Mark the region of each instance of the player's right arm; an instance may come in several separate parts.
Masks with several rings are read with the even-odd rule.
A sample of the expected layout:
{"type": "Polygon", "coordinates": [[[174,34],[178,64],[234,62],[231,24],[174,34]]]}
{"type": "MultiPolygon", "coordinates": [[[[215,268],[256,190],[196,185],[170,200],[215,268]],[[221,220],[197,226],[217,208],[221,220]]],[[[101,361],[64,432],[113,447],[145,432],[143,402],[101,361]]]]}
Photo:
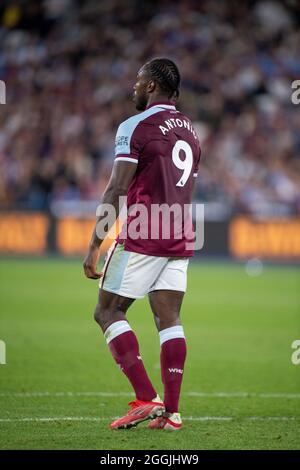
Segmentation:
{"type": "MultiPolygon", "coordinates": [[[[137,165],[126,161],[115,161],[110,179],[103,195],[102,202],[100,208],[100,213],[97,219],[89,245],[88,251],[83,263],[84,270],[86,277],[93,279],[98,279],[101,277],[101,273],[97,271],[97,265],[99,258],[100,247],[104,238],[99,238],[97,234],[97,224],[103,220],[107,215],[105,207],[108,203],[113,208],[117,218],[119,214],[120,206],[119,200],[127,194],[128,188],[135,174],[137,165]]],[[[106,233],[108,233],[116,219],[111,218],[107,224],[106,229],[106,233]]]]}
{"type": "Polygon", "coordinates": [[[135,119],[129,119],[121,124],[118,129],[116,137],[115,160],[110,179],[103,195],[100,210],[89,245],[88,251],[83,263],[83,266],[86,277],[93,279],[98,279],[103,275],[97,271],[97,264],[99,259],[100,247],[104,238],[97,236],[97,225],[108,215],[105,207],[108,204],[114,208],[115,219],[111,218],[107,224],[105,232],[107,234],[114,223],[119,214],[120,206],[120,198],[126,195],[130,184],[134,177],[137,167],[138,159],[141,147],[141,143],[134,132],[136,128],[135,119]]]}

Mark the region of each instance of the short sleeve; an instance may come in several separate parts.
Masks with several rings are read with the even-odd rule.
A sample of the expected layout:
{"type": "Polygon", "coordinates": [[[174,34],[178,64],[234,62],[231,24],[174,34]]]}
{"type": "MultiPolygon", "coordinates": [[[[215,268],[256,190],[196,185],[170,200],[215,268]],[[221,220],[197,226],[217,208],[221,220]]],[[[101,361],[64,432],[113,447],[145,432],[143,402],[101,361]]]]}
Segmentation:
{"type": "Polygon", "coordinates": [[[117,131],[115,142],[115,161],[128,161],[134,163],[138,163],[141,147],[141,143],[139,138],[138,125],[136,125],[130,119],[121,123],[117,131]]]}

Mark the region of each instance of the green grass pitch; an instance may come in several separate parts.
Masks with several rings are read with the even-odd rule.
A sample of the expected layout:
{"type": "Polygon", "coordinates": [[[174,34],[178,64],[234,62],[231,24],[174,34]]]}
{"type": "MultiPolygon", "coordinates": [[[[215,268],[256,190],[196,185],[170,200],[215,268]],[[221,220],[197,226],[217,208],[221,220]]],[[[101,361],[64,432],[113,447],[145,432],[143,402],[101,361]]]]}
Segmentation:
{"type": "MultiPolygon", "coordinates": [[[[0,339],[6,342],[7,364],[0,366],[0,449],[144,449],[300,449],[300,365],[293,365],[291,361],[293,340],[300,339],[300,291],[299,272],[296,267],[266,267],[260,276],[248,277],[243,265],[201,262],[190,265],[188,288],[182,310],[182,319],[188,343],[188,352],[181,398],[181,412],[184,419],[184,428],[178,433],[148,430],[146,422],[128,431],[110,431],[108,426],[112,418],[122,415],[127,409],[127,403],[132,399],[130,387],[111,357],[101,333],[92,317],[97,295],[97,283],[83,278],[81,261],[53,259],[33,260],[16,260],[1,259],[0,264],[0,339]]],[[[141,351],[147,369],[159,393],[162,394],[159,365],[159,340],[146,299],[135,303],[129,312],[128,318],[139,339],[141,351]]]]}

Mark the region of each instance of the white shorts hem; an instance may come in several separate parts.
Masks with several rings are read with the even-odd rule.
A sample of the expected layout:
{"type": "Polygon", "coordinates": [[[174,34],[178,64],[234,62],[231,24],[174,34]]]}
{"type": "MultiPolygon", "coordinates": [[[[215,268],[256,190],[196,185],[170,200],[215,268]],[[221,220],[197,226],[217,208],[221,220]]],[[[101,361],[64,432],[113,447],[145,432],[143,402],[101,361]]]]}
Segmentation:
{"type": "Polygon", "coordinates": [[[177,288],[167,287],[157,287],[153,289],[151,289],[148,293],[148,294],[155,291],[162,290],[167,290],[181,292],[185,293],[187,291],[182,289],[177,288]]]}
{"type": "Polygon", "coordinates": [[[128,298],[136,299],[140,299],[144,298],[146,294],[142,296],[137,296],[136,294],[132,295],[129,295],[129,294],[122,291],[112,290],[113,289],[108,289],[102,286],[100,289],[101,289],[108,292],[121,296],[128,298]]]}

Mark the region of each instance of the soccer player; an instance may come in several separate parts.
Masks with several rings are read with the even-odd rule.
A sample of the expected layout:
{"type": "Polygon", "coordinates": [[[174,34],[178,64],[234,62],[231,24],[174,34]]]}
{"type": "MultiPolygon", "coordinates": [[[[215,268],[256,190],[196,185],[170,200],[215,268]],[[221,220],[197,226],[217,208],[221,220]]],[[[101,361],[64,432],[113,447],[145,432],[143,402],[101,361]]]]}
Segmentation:
{"type": "MultiPolygon", "coordinates": [[[[119,216],[119,198],[127,196],[128,217],[120,233],[108,253],[102,273],[97,271],[99,249],[104,237],[97,228],[107,215],[104,208],[99,215],[83,265],[86,276],[91,279],[101,279],[98,303],[95,310],[95,319],[100,326],[113,357],[132,385],[137,399],[129,403],[130,408],[127,414],[109,425],[113,429],[123,429],[131,427],[151,418],[148,428],[178,430],[182,425],[178,405],[186,355],[186,344],[184,332],[180,319],[180,310],[186,287],[187,270],[189,259],[194,253],[191,243],[191,216],[180,212],[159,224],[163,211],[155,218],[153,208],[183,208],[191,203],[194,183],[200,159],[200,148],[198,138],[189,119],[176,109],[175,103],[179,95],[180,74],[174,62],[165,58],[156,58],[148,62],[139,70],[134,88],[133,100],[139,113],[121,123],[116,134],[115,159],[111,176],[102,200],[102,207],[109,203],[119,216]],[[140,354],[138,341],[126,318],[126,312],[135,300],[143,297],[148,294],[151,307],[159,334],[161,347],[161,374],[164,387],[164,402],[160,399],[146,371],[140,354]],[[162,232],[170,228],[168,236],[162,232]]],[[[108,229],[115,220],[108,222],[108,229]]]]}

